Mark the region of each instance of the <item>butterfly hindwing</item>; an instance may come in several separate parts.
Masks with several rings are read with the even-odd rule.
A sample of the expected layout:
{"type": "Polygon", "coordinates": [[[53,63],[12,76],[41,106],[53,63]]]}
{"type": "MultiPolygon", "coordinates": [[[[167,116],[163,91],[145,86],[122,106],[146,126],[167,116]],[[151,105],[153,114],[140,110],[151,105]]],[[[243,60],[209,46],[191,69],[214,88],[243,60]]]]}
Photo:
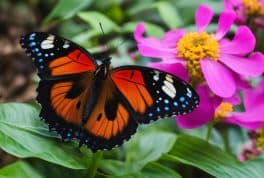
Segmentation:
{"type": "Polygon", "coordinates": [[[25,49],[27,54],[31,56],[34,61],[36,68],[37,66],[39,76],[42,78],[48,78],[66,75],[75,74],[88,71],[94,71],[97,65],[91,54],[90,54],[85,50],[79,46],[72,42],[57,36],[50,34],[42,32],[34,32],[21,37],[20,44],[25,49]]]}
{"type": "Polygon", "coordinates": [[[42,106],[40,117],[44,119],[47,124],[48,124],[50,129],[58,132],[61,136],[63,140],[75,139],[79,137],[79,132],[82,121],[82,117],[87,101],[90,96],[92,85],[93,85],[92,80],[88,79],[92,77],[90,72],[86,72],[81,74],[75,75],[70,79],[69,78],[58,81],[54,80],[41,80],[37,89],[38,95],[37,100],[42,106]]]}
{"type": "Polygon", "coordinates": [[[137,124],[134,118],[133,112],[128,108],[120,96],[118,91],[115,86],[112,80],[109,77],[103,82],[100,94],[98,97],[97,102],[93,108],[92,112],[90,114],[87,118],[86,124],[84,126],[84,133],[85,137],[81,140],[82,144],[85,144],[94,151],[101,149],[111,149],[122,144],[124,140],[128,140],[136,131],[137,127],[137,124]]]}
{"type": "Polygon", "coordinates": [[[157,118],[169,117],[173,115],[182,115],[191,112],[199,103],[199,98],[193,88],[185,82],[173,75],[159,70],[145,67],[135,66],[125,66],[114,69],[111,76],[116,86],[120,92],[126,99],[129,104],[138,115],[137,122],[140,123],[148,123],[151,121],[159,119],[157,118]]]}

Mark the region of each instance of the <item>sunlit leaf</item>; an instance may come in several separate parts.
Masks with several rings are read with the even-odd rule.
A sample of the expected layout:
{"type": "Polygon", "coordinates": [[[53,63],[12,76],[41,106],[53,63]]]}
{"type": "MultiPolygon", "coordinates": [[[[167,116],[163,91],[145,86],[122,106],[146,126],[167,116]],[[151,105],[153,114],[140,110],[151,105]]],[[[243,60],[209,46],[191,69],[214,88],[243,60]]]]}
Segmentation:
{"type": "Polygon", "coordinates": [[[45,178],[40,173],[28,164],[22,161],[18,161],[16,162],[11,164],[7,166],[0,169],[0,177],[3,178],[33,178],[31,177],[38,178],[45,178]]]}
{"type": "Polygon", "coordinates": [[[129,166],[131,170],[139,170],[147,164],[160,158],[162,154],[169,152],[175,142],[176,138],[176,135],[172,133],[161,130],[149,128],[152,130],[148,131],[145,129],[141,132],[135,135],[132,140],[125,145],[127,149],[125,150],[127,151],[126,164],[127,164],[131,165],[129,166]]]}
{"type": "Polygon", "coordinates": [[[66,167],[74,169],[84,169],[88,167],[90,158],[89,155],[85,155],[81,152],[76,144],[68,143],[63,143],[58,139],[50,136],[53,136],[47,132],[47,126],[43,125],[43,121],[40,121],[38,115],[39,111],[30,105],[9,103],[10,104],[0,104],[0,147],[8,153],[17,157],[23,158],[34,157],[48,161],[66,167]]]}
{"type": "Polygon", "coordinates": [[[106,16],[103,14],[99,12],[94,11],[91,11],[87,12],[82,12],[78,13],[78,16],[87,23],[94,29],[96,29],[100,32],[101,30],[99,24],[100,22],[102,25],[103,30],[105,33],[116,32],[120,32],[121,30],[118,25],[106,16]]]}
{"type": "MultiPolygon", "coordinates": [[[[144,23],[146,27],[147,34],[150,36],[154,36],[160,38],[163,36],[164,32],[164,30],[160,27],[159,26],[148,22],[144,22],[144,23]]],[[[140,22],[129,22],[125,24],[124,24],[122,28],[122,31],[128,33],[133,33],[135,30],[136,25],[140,22]]]]}
{"type": "Polygon", "coordinates": [[[189,136],[183,135],[185,136],[178,136],[174,146],[166,157],[169,160],[193,166],[202,170],[216,177],[223,178],[229,177],[232,178],[246,178],[248,177],[261,178],[264,173],[263,165],[264,163],[264,159],[259,159],[251,161],[245,163],[241,163],[232,156],[226,153],[221,149],[217,147],[210,144],[204,140],[200,139],[196,137],[189,136]]]}
{"type": "Polygon", "coordinates": [[[71,1],[67,0],[60,0],[53,9],[47,17],[45,18],[44,23],[45,25],[54,20],[64,20],[70,18],[75,15],[78,11],[90,5],[92,1],[93,0],[75,0],[71,1]]]}
{"type": "Polygon", "coordinates": [[[166,1],[163,1],[156,3],[153,5],[157,8],[162,19],[166,24],[166,25],[172,29],[175,28],[177,28],[182,25],[182,19],[177,9],[170,4],[170,3],[166,1]]]}

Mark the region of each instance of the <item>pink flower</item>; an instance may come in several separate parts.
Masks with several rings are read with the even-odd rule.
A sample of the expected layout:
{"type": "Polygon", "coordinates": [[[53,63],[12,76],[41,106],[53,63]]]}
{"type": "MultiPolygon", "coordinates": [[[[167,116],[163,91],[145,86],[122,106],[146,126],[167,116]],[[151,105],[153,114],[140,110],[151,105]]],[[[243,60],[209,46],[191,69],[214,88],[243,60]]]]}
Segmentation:
{"type": "Polygon", "coordinates": [[[261,150],[257,148],[256,143],[254,140],[249,140],[243,144],[241,148],[239,153],[238,158],[241,162],[243,162],[256,157],[262,153],[264,151],[261,151],[261,150]]]}
{"type": "Polygon", "coordinates": [[[200,97],[200,103],[199,107],[195,109],[192,113],[182,116],[177,117],[177,122],[180,127],[189,129],[199,127],[206,124],[210,121],[219,122],[219,121],[228,123],[240,126],[246,128],[250,130],[254,130],[260,128],[264,125],[264,118],[259,116],[262,116],[264,111],[264,79],[258,86],[250,89],[245,89],[244,96],[244,105],[245,111],[243,112],[234,111],[235,106],[241,104],[240,98],[236,95],[231,96],[233,97],[222,99],[217,96],[212,94],[209,89],[206,85],[199,85],[197,88],[197,92],[200,97]]]}
{"type": "Polygon", "coordinates": [[[252,22],[254,22],[256,25],[264,27],[264,0],[224,0],[224,10],[233,11],[236,15],[236,23],[241,24],[246,24],[252,22]]]}
{"type": "MultiPolygon", "coordinates": [[[[213,12],[208,6],[200,5],[195,16],[196,20],[197,32],[193,32],[187,33],[185,30],[181,29],[172,30],[164,34],[164,38],[160,39],[152,37],[143,38],[143,33],[146,31],[143,23],[138,24],[134,33],[134,35],[140,54],[147,57],[161,58],[163,60],[159,63],[150,63],[150,66],[162,69],[164,64],[171,65],[169,71],[173,72],[173,66],[177,63],[183,65],[187,70],[188,77],[184,76],[182,78],[189,78],[191,83],[195,85],[206,81],[210,89],[218,96],[227,98],[233,96],[237,88],[235,77],[236,75],[249,76],[260,76],[264,70],[264,56],[259,52],[246,56],[254,50],[255,44],[255,38],[249,28],[245,26],[238,27],[234,37],[231,41],[225,38],[224,37],[231,27],[235,19],[235,14],[231,12],[221,12],[218,23],[218,28],[214,34],[208,34],[205,30],[208,25],[211,21],[213,16],[213,12]]],[[[163,69],[167,70],[168,68],[163,69]]]]}

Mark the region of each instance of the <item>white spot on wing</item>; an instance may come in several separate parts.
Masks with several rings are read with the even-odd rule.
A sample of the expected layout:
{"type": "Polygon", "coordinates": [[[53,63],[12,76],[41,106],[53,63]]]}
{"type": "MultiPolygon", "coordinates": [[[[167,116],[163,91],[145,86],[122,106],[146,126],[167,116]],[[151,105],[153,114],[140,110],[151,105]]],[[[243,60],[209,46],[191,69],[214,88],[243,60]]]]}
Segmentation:
{"type": "Polygon", "coordinates": [[[54,47],[53,41],[47,40],[45,40],[41,42],[41,48],[44,49],[49,49],[54,47]]]}
{"type": "Polygon", "coordinates": [[[164,86],[163,84],[162,89],[165,93],[166,94],[172,98],[174,98],[176,95],[176,90],[172,83],[169,82],[165,80],[164,82],[164,86]]]}
{"type": "Polygon", "coordinates": [[[65,41],[64,46],[63,44],[63,48],[69,48],[69,46],[70,46],[68,41],[65,41]]]}

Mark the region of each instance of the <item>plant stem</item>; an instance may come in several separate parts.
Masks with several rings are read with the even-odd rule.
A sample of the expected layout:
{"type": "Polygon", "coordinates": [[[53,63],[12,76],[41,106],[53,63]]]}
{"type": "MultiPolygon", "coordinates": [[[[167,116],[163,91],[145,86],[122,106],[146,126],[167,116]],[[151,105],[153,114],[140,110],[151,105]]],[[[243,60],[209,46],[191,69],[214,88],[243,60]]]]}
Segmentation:
{"type": "Polygon", "coordinates": [[[213,122],[209,122],[208,125],[208,127],[206,137],[206,141],[208,142],[210,138],[212,130],[214,123],[213,122]]]}
{"type": "Polygon", "coordinates": [[[94,178],[94,175],[95,177],[97,171],[98,165],[101,159],[102,159],[103,153],[102,151],[99,151],[93,154],[91,166],[89,170],[88,177],[89,178],[94,178]]]}

